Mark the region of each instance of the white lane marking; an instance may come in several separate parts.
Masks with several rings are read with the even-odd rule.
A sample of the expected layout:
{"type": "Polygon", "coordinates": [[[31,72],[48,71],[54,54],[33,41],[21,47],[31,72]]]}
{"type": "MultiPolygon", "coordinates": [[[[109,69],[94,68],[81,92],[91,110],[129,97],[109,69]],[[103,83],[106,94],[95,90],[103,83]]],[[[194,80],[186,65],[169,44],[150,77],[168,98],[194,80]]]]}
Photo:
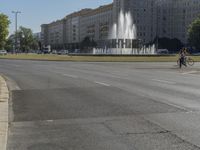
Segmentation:
{"type": "Polygon", "coordinates": [[[176,84],[176,82],[168,81],[164,80],[152,79],[154,81],[163,83],[172,84],[176,84]]]}
{"type": "Polygon", "coordinates": [[[63,74],[63,76],[65,76],[73,78],[78,78],[78,76],[74,75],[67,74],[63,74]]]}
{"type": "Polygon", "coordinates": [[[101,82],[95,81],[96,84],[98,84],[109,87],[111,85],[101,82]]]}
{"type": "Polygon", "coordinates": [[[46,120],[46,122],[53,122],[55,120],[46,120]]]}
{"type": "Polygon", "coordinates": [[[21,90],[21,88],[17,85],[16,85],[12,88],[16,90],[21,90]]]}
{"type": "Polygon", "coordinates": [[[191,74],[198,73],[198,71],[197,71],[188,71],[190,72],[185,72],[181,74],[183,75],[191,74]]]}
{"type": "Polygon", "coordinates": [[[12,79],[6,76],[2,76],[6,79],[9,89],[10,87],[10,91],[14,91],[15,90],[16,91],[21,90],[21,89],[17,83],[12,79]]]}
{"type": "Polygon", "coordinates": [[[123,77],[112,75],[111,75],[108,77],[115,78],[121,79],[123,77]]]}
{"type": "Polygon", "coordinates": [[[14,67],[21,67],[21,65],[15,65],[13,64],[14,67]]]}
{"type": "Polygon", "coordinates": [[[189,107],[188,109],[185,107],[171,102],[167,101],[164,102],[164,103],[171,106],[184,110],[186,112],[188,112],[189,107]]]}

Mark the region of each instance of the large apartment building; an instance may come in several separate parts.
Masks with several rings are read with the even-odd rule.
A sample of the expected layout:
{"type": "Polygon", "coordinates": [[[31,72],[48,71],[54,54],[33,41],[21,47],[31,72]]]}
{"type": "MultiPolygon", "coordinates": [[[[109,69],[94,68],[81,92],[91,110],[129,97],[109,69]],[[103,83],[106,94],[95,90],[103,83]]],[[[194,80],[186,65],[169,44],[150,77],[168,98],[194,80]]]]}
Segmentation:
{"type": "Polygon", "coordinates": [[[130,11],[133,17],[134,23],[136,24],[137,30],[137,35],[139,39],[142,39],[143,43],[147,43],[153,41],[156,36],[159,37],[167,37],[172,39],[175,38],[179,39],[182,43],[186,44],[187,42],[188,37],[187,32],[188,28],[192,21],[200,15],[200,0],[114,0],[114,11],[113,9],[114,15],[114,21],[117,21],[117,17],[119,13],[121,10],[126,11],[130,11]]]}
{"type": "Polygon", "coordinates": [[[80,39],[83,40],[86,36],[91,38],[92,39],[97,42],[98,46],[102,47],[107,39],[109,34],[110,27],[112,27],[113,21],[112,22],[112,17],[113,5],[111,4],[109,5],[101,6],[98,8],[91,11],[87,13],[81,17],[80,29],[81,33],[80,35],[80,39]]]}
{"type": "Polygon", "coordinates": [[[81,16],[90,11],[92,10],[90,9],[83,9],[83,10],[67,15],[67,16],[60,20],[58,20],[49,24],[45,24],[41,25],[41,31],[42,45],[45,46],[49,45],[53,48],[55,49],[72,48],[78,48],[80,41],[80,22],[81,16]]]}
{"type": "Polygon", "coordinates": [[[158,35],[161,37],[176,38],[183,42],[182,43],[186,44],[187,43],[188,35],[187,33],[189,25],[191,24],[193,20],[197,18],[200,14],[200,0],[165,0],[159,1],[157,0],[157,6],[158,30],[158,35]]]}
{"type": "Polygon", "coordinates": [[[85,9],[68,15],[64,18],[60,20],[53,22],[49,24],[45,24],[41,26],[42,38],[42,45],[50,45],[54,48],[58,49],[65,48],[69,48],[73,49],[78,48],[81,41],[87,36],[96,41],[99,47],[104,47],[110,30],[112,27],[112,25],[118,21],[118,16],[121,10],[125,12],[131,12],[133,19],[134,24],[136,25],[137,31],[137,38],[141,40],[145,44],[153,41],[157,37],[167,37],[172,39],[175,38],[179,39],[182,43],[186,44],[188,36],[187,32],[189,25],[200,13],[200,0],[113,0],[112,4],[107,5],[94,9],[85,9]]]}
{"type": "Polygon", "coordinates": [[[93,9],[84,9],[82,10],[68,15],[62,19],[51,23],[49,24],[45,24],[41,25],[42,44],[45,46],[50,44],[52,48],[57,49],[67,48],[68,49],[75,49],[79,48],[80,44],[80,43],[85,37],[89,37],[95,41],[96,41],[99,46],[103,45],[108,36],[109,31],[112,24],[112,4],[108,4],[110,5],[100,6],[99,8],[93,9]]]}
{"type": "Polygon", "coordinates": [[[63,42],[64,43],[63,46],[64,48],[68,48],[72,49],[79,48],[79,45],[81,41],[80,37],[81,29],[81,24],[82,16],[90,12],[91,11],[93,10],[91,9],[84,9],[82,10],[68,15],[62,20],[64,21],[63,24],[63,35],[64,33],[63,42]]]}

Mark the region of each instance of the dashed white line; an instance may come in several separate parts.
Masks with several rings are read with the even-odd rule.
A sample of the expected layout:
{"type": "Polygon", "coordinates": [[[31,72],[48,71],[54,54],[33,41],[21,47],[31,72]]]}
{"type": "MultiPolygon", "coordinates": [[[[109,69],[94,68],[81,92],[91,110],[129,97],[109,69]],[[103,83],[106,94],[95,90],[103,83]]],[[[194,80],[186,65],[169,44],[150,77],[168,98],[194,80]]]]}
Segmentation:
{"type": "Polygon", "coordinates": [[[164,80],[152,79],[154,81],[163,83],[172,84],[176,84],[176,82],[168,81],[164,80]]]}
{"type": "Polygon", "coordinates": [[[96,84],[98,84],[109,87],[110,85],[106,83],[95,81],[96,84]]]}
{"type": "Polygon", "coordinates": [[[63,76],[74,78],[78,78],[78,76],[74,75],[67,74],[63,74],[63,76]]]}
{"type": "Polygon", "coordinates": [[[21,67],[21,65],[12,65],[15,67],[21,67]]]}
{"type": "Polygon", "coordinates": [[[188,71],[190,72],[185,72],[181,74],[183,75],[191,74],[198,73],[198,71],[197,71],[188,71]]]}
{"type": "Polygon", "coordinates": [[[55,120],[46,120],[46,122],[53,122],[55,120]]]}

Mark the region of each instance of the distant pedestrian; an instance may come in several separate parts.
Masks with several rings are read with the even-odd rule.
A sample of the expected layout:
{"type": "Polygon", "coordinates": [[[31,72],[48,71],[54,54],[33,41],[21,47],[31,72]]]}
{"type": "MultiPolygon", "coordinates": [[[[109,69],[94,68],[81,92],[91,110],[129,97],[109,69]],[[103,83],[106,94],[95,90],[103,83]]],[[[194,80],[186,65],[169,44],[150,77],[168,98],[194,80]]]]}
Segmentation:
{"type": "Polygon", "coordinates": [[[179,55],[179,66],[181,69],[183,64],[186,68],[187,67],[186,62],[186,56],[187,50],[184,48],[180,50],[179,55]]]}

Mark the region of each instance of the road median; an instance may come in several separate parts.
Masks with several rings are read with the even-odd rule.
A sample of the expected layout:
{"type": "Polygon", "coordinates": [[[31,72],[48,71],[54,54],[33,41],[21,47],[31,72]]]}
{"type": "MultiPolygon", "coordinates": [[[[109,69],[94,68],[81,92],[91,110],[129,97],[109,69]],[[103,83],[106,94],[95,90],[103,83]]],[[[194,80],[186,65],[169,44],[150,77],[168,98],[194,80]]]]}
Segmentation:
{"type": "Polygon", "coordinates": [[[7,85],[5,80],[1,75],[0,78],[0,150],[6,150],[7,142],[8,126],[8,108],[9,104],[8,103],[9,97],[9,93],[7,85]]]}
{"type": "MultiPolygon", "coordinates": [[[[178,55],[63,55],[45,54],[7,54],[9,55],[1,56],[0,55],[0,59],[5,59],[24,60],[29,60],[48,61],[65,61],[84,62],[176,62],[178,58],[178,55]]],[[[191,56],[191,58],[193,58],[195,62],[200,62],[200,56],[191,56]]]]}

